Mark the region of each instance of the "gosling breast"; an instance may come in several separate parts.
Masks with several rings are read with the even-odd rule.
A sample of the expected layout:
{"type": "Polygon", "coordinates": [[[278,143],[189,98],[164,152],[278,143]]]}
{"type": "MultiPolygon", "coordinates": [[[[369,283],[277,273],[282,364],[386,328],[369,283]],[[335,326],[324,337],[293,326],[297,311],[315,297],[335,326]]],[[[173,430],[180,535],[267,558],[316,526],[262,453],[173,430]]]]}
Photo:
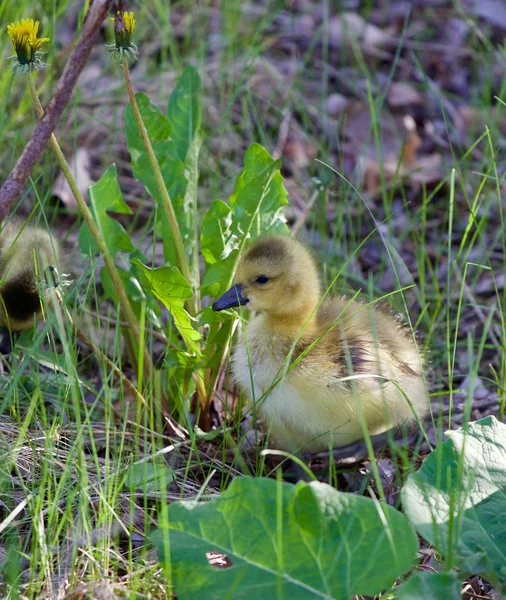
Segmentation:
{"type": "Polygon", "coordinates": [[[375,310],[375,331],[368,323],[367,308],[357,303],[350,304],[347,299],[336,299],[329,303],[334,308],[341,307],[347,316],[332,330],[325,334],[328,324],[321,330],[321,336],[303,335],[298,339],[270,331],[264,315],[259,315],[250,322],[235,349],[232,368],[235,379],[263,418],[270,433],[273,446],[290,452],[302,451],[315,452],[349,444],[364,437],[364,432],[374,435],[424,416],[428,408],[428,400],[422,373],[422,359],[408,332],[392,317],[386,317],[375,310]]]}

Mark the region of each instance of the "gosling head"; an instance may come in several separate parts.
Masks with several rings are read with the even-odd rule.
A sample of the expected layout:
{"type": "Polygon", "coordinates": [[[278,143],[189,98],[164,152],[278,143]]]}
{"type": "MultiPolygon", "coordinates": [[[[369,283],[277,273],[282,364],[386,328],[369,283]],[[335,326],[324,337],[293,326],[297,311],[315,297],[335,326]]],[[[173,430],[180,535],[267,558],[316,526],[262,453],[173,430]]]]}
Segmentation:
{"type": "Polygon", "coordinates": [[[254,242],[241,258],[235,277],[235,285],[213,304],[213,310],[218,311],[237,306],[244,305],[249,309],[262,312],[268,316],[280,320],[290,319],[294,324],[306,321],[320,300],[321,295],[319,277],[315,263],[306,248],[294,238],[286,236],[263,237],[254,242]]]}

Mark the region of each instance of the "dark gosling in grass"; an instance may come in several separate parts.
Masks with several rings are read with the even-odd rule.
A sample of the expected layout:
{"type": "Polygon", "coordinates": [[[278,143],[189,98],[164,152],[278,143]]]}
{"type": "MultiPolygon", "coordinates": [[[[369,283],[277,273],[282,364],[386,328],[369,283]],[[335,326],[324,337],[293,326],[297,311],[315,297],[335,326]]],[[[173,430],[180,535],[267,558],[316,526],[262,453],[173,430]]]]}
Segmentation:
{"type": "Polygon", "coordinates": [[[235,379],[258,409],[270,432],[272,446],[291,452],[316,452],[349,444],[364,437],[364,430],[372,436],[425,416],[429,406],[423,375],[423,358],[411,334],[398,318],[385,309],[355,301],[343,296],[323,299],[318,271],[313,259],[303,244],[288,236],[275,236],[258,239],[242,256],[235,276],[235,285],[212,305],[215,311],[243,305],[256,313],[249,322],[234,351],[232,367],[235,379]]]}
{"type": "Polygon", "coordinates": [[[18,223],[7,223],[0,233],[0,325],[7,328],[11,332],[19,332],[33,327],[34,323],[41,318],[42,310],[40,294],[40,283],[45,281],[48,268],[58,265],[59,259],[59,250],[56,242],[46,230],[28,226],[23,229],[18,223]]]}

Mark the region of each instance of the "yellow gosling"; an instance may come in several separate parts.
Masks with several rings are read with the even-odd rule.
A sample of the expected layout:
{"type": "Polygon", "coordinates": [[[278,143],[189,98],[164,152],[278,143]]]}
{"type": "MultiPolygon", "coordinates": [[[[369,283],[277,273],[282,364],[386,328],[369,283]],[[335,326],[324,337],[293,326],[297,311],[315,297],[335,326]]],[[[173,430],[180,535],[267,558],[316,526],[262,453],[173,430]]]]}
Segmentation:
{"type": "Polygon", "coordinates": [[[46,230],[32,227],[25,227],[21,232],[21,227],[14,223],[10,222],[5,225],[0,233],[0,325],[5,326],[11,331],[21,331],[31,328],[37,320],[41,319],[41,304],[39,286],[39,282],[44,281],[45,271],[49,266],[56,266],[59,261],[59,252],[58,247],[46,230]]]}
{"type": "Polygon", "coordinates": [[[243,304],[255,313],[234,351],[232,367],[235,379],[261,414],[268,428],[273,446],[292,452],[302,451],[316,452],[351,443],[364,437],[364,430],[374,435],[424,416],[429,406],[423,375],[423,359],[412,336],[399,319],[384,308],[373,305],[368,306],[345,297],[328,298],[321,302],[322,293],[318,271],[313,259],[303,244],[287,236],[259,238],[242,256],[237,270],[234,286],[212,305],[215,312],[243,304]]]}

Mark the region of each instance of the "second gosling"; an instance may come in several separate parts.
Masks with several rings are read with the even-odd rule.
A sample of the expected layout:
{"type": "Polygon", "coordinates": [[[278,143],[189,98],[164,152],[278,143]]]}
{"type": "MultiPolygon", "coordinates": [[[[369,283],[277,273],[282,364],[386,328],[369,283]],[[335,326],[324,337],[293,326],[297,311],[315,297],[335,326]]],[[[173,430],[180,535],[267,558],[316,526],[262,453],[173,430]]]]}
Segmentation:
{"type": "Polygon", "coordinates": [[[365,430],[374,435],[424,416],[429,406],[423,375],[423,358],[411,334],[398,318],[383,308],[368,306],[346,297],[322,298],[321,284],[315,262],[303,244],[286,235],[258,239],[242,256],[235,277],[235,285],[213,304],[213,310],[218,311],[242,305],[258,314],[251,319],[234,351],[232,368],[235,379],[253,403],[257,405],[269,431],[274,446],[290,452],[316,452],[349,444],[363,437],[365,430]]]}
{"type": "Polygon", "coordinates": [[[59,250],[56,242],[46,230],[28,226],[23,229],[15,222],[6,223],[0,233],[0,325],[7,327],[12,333],[32,328],[34,323],[41,318],[42,310],[39,288],[39,282],[44,281],[46,268],[59,264],[59,250]]]}

